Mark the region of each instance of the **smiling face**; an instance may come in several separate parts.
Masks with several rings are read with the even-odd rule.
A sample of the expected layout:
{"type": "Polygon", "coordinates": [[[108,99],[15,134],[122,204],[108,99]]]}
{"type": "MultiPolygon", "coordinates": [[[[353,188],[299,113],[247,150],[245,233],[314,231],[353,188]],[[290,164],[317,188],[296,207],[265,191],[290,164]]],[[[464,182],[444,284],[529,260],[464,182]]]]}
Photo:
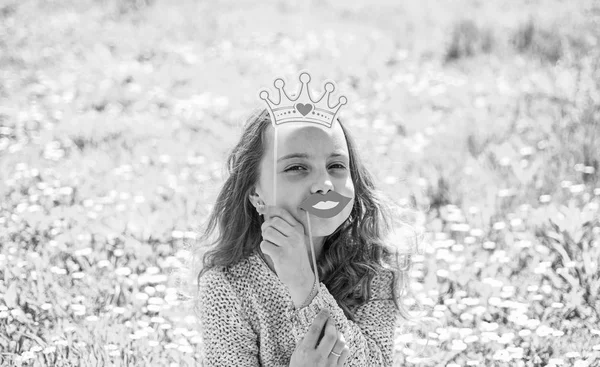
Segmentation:
{"type": "MultiPolygon", "coordinates": [[[[276,205],[287,209],[295,219],[302,223],[307,234],[306,211],[310,212],[312,237],[327,236],[334,232],[349,216],[353,207],[355,194],[350,169],[347,143],[341,126],[336,122],[329,128],[314,124],[292,122],[278,126],[276,175],[276,205]]],[[[274,130],[271,125],[266,131],[265,151],[261,163],[260,179],[256,186],[256,192],[266,204],[273,205],[274,201],[273,193],[274,147],[273,141],[274,130]]]]}

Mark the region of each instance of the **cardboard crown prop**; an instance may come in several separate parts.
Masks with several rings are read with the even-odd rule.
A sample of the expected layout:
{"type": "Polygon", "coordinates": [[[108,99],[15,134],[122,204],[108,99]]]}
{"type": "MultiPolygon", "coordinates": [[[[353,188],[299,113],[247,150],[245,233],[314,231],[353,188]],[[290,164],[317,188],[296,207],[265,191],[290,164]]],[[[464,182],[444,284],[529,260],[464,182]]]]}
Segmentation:
{"type": "Polygon", "coordinates": [[[274,82],[274,86],[278,89],[279,99],[277,103],[273,102],[269,97],[269,92],[265,89],[260,90],[259,97],[266,102],[272,121],[275,126],[288,122],[304,122],[320,124],[327,127],[331,127],[342,105],[347,104],[347,99],[343,96],[339,98],[339,103],[335,106],[331,107],[329,103],[330,95],[335,89],[335,84],[331,81],[327,81],[324,85],[325,91],[318,100],[314,101],[311,97],[308,85],[311,79],[310,75],[306,72],[302,72],[299,77],[302,84],[298,93],[297,99],[291,99],[284,90],[285,83],[283,79],[277,78],[274,82]]]}

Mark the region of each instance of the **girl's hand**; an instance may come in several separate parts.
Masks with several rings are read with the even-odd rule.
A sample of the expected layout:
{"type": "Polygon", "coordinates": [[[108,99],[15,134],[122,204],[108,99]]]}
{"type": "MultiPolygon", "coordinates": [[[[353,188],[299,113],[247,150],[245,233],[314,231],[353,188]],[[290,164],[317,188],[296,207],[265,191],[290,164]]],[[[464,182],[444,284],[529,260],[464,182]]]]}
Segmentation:
{"type": "Polygon", "coordinates": [[[345,362],[349,356],[349,349],[346,345],[342,334],[337,331],[333,321],[328,316],[328,310],[321,310],[310,327],[306,335],[299,342],[291,357],[290,363],[290,367],[308,366],[325,367],[343,367],[345,362]],[[323,337],[318,344],[317,338],[322,330],[324,330],[323,337]],[[330,352],[339,353],[339,357],[330,352]]]}
{"type": "Polygon", "coordinates": [[[284,284],[293,291],[306,289],[308,294],[315,281],[314,273],[310,265],[307,247],[307,237],[305,233],[303,224],[297,221],[287,210],[280,207],[272,206],[265,206],[261,213],[265,216],[265,221],[261,227],[263,240],[260,245],[262,252],[268,255],[272,261],[278,276],[284,284]]]}

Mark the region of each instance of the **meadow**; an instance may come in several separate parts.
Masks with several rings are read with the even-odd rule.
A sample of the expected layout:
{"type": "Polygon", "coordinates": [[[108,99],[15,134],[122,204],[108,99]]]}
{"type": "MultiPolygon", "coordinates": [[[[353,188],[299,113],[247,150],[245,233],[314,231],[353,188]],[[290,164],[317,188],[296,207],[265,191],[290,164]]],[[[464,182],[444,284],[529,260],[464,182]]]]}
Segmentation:
{"type": "Polygon", "coordinates": [[[316,91],[328,77],[349,101],[341,113],[380,189],[400,205],[420,211],[416,219],[425,231],[411,274],[414,293],[406,305],[420,303],[444,326],[429,330],[428,354],[419,357],[407,346],[424,344],[415,334],[397,336],[396,351],[398,366],[559,366],[600,367],[600,3],[588,0],[566,2],[553,0],[486,2],[476,0],[400,2],[378,0],[347,2],[220,1],[98,0],[1,0],[0,5],[0,366],[200,366],[198,328],[179,278],[225,176],[225,159],[254,108],[263,108],[257,92],[281,75],[295,89],[299,69],[310,70],[316,91]]]}

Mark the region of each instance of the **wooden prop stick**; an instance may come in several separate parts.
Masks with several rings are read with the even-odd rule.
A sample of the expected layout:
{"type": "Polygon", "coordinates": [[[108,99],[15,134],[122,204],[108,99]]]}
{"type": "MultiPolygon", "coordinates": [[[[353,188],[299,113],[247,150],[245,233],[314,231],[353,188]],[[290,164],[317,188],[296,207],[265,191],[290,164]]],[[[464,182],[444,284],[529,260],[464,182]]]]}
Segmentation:
{"type": "Polygon", "coordinates": [[[274,164],[273,175],[273,194],[274,196],[273,201],[273,205],[276,206],[276,202],[277,192],[276,186],[277,166],[277,137],[277,133],[278,129],[274,126],[274,153],[273,160],[274,164]]]}
{"type": "Polygon", "coordinates": [[[310,243],[312,257],[313,263],[313,268],[315,275],[316,279],[316,283],[319,284],[318,270],[317,268],[316,259],[313,241],[312,239],[312,235],[310,223],[310,219],[308,211],[305,211],[306,215],[306,219],[308,228],[308,235],[310,243]]]}

